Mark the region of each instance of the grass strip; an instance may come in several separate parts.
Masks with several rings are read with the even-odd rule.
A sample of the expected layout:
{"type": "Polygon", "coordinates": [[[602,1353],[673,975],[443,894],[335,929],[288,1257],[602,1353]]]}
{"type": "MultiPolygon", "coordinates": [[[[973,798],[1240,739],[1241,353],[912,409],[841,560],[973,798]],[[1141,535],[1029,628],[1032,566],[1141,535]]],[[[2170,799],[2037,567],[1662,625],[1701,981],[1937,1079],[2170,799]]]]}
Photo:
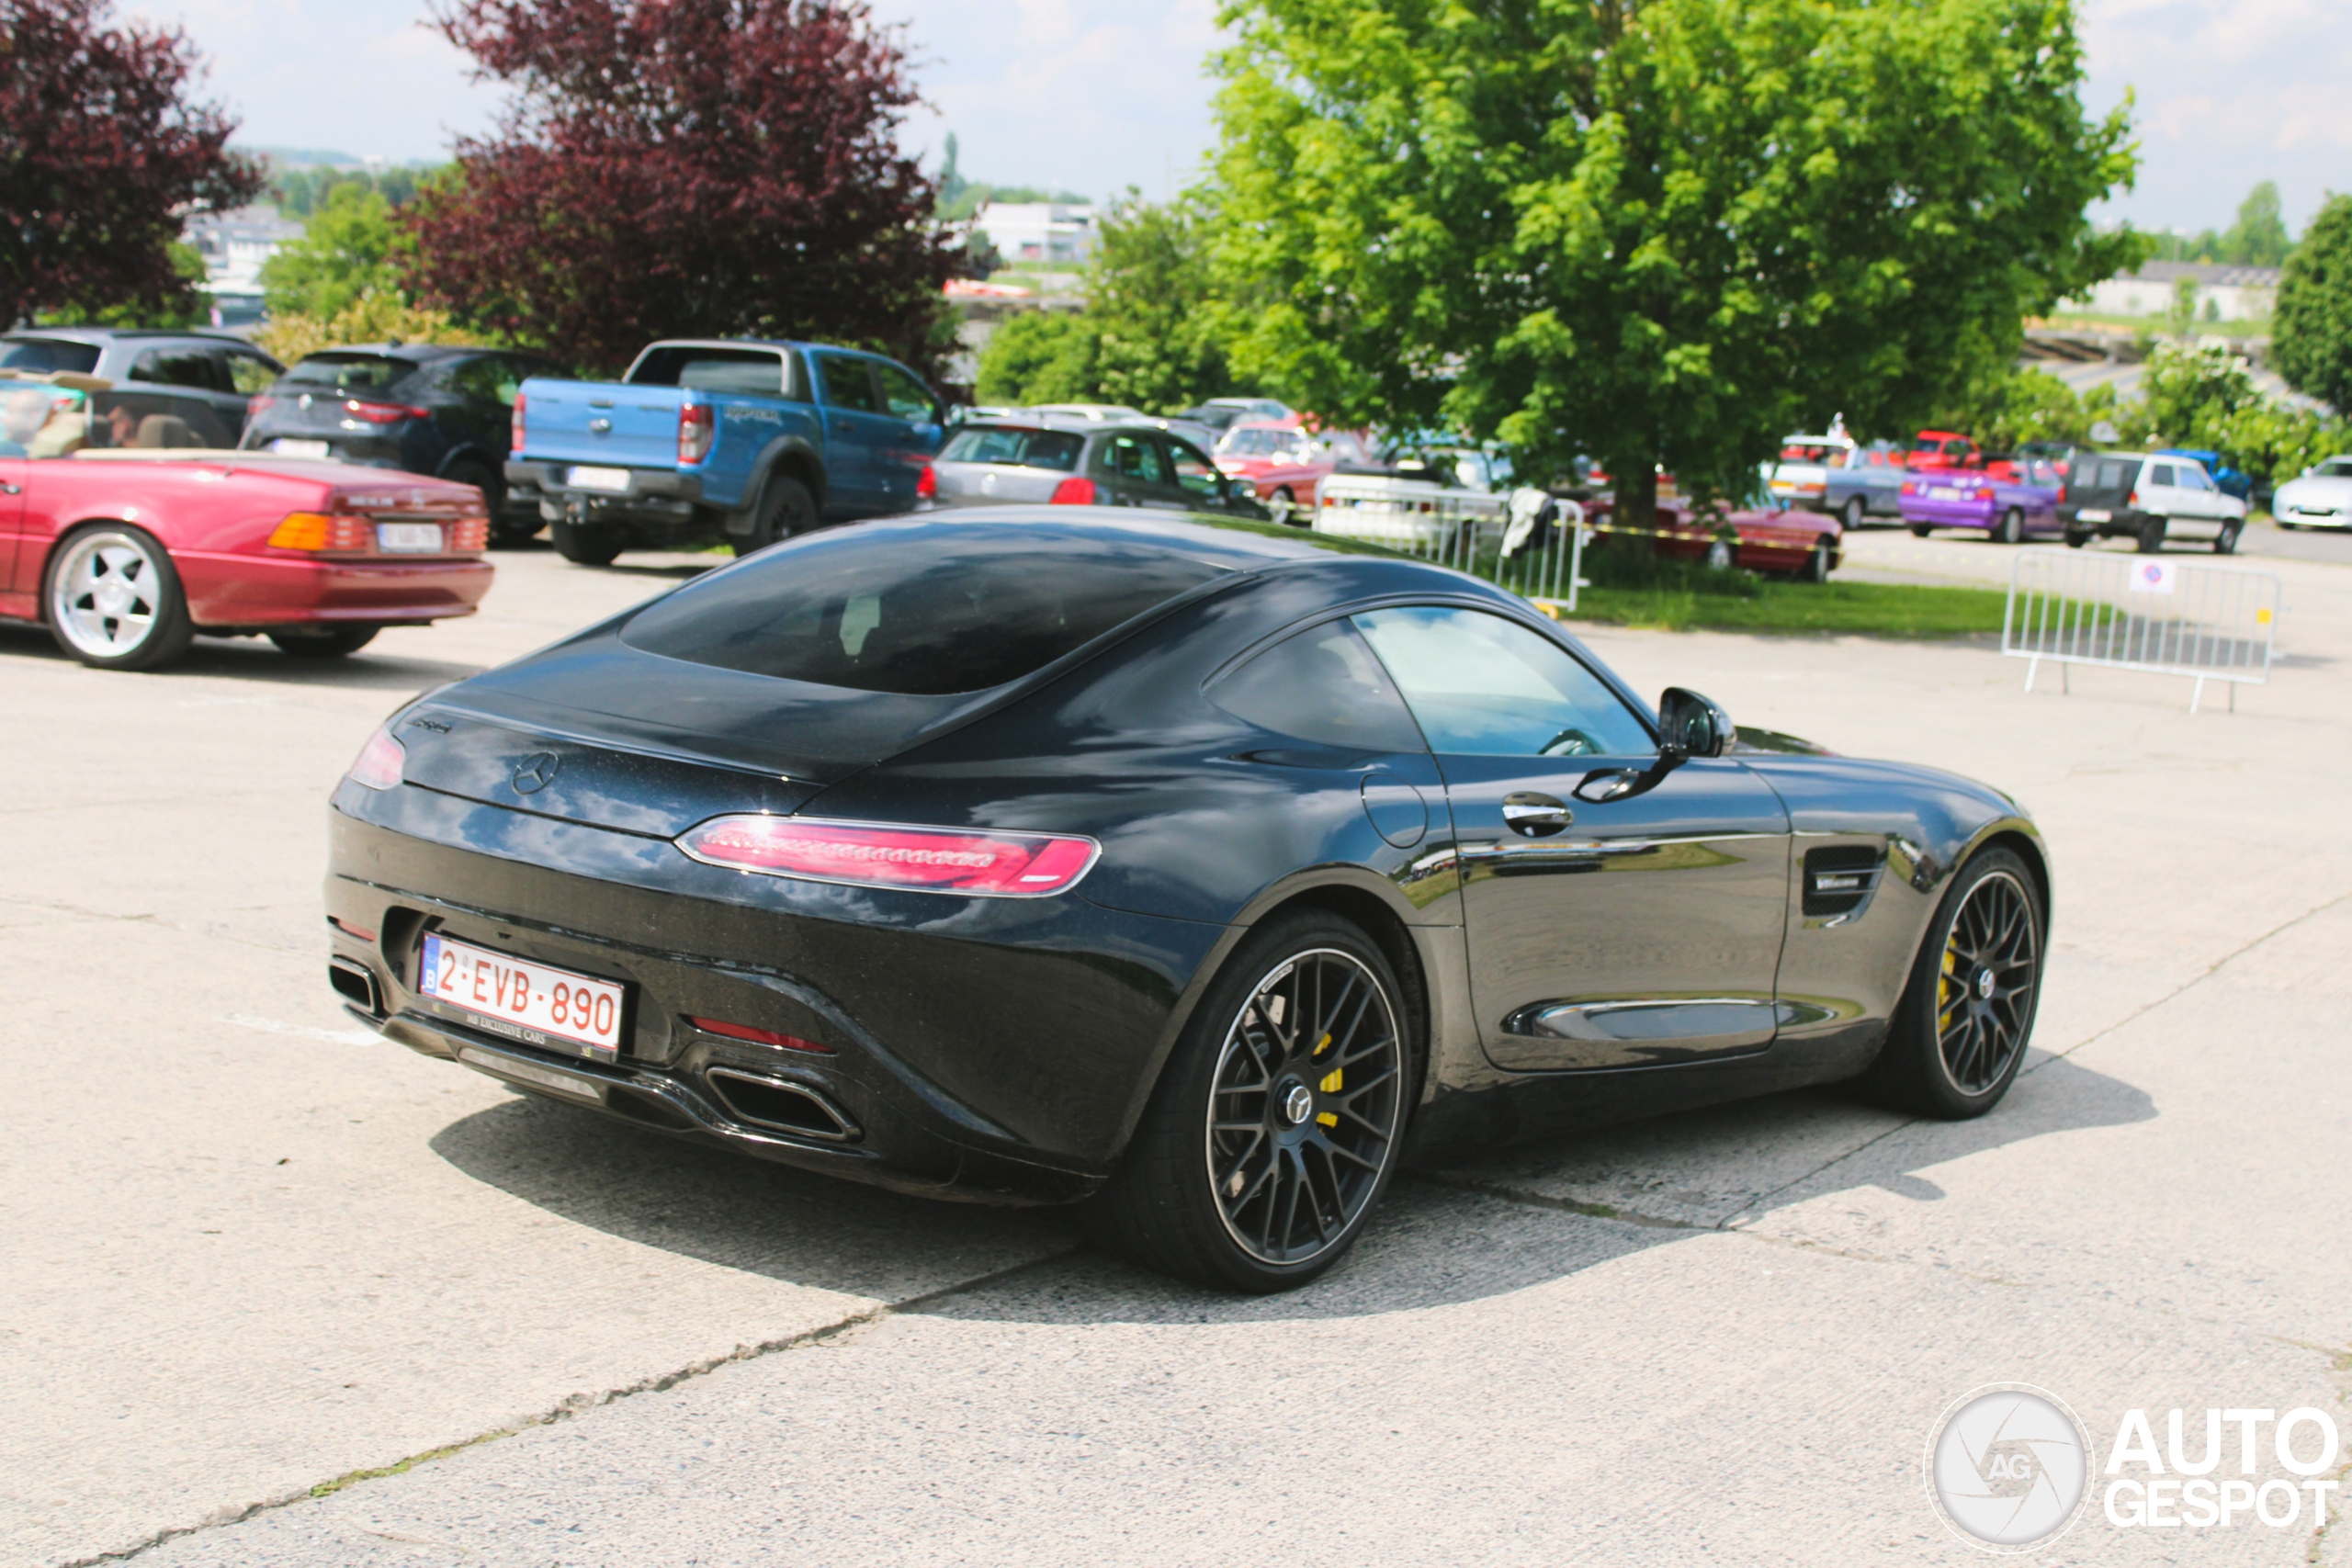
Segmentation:
{"type": "Polygon", "coordinates": [[[1618,588],[1597,586],[1581,591],[1575,611],[1559,610],[1563,618],[1668,630],[1715,629],[1757,632],[1845,633],[1927,639],[2001,631],[2007,597],[2002,590],[1834,582],[1824,584],[1760,582],[1753,594],[1725,593],[1669,587],[1618,588]]]}

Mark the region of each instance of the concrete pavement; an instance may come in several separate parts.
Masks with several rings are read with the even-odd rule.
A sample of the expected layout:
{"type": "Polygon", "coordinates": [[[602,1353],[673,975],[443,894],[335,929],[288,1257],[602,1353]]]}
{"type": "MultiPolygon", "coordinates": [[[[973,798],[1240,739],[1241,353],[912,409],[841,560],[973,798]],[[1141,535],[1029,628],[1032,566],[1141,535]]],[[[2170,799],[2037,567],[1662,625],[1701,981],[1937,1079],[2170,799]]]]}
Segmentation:
{"type": "MultiPolygon", "coordinates": [[[[0,815],[9,825],[0,865],[0,1068],[9,1087],[0,1188],[15,1258],[0,1289],[0,1557],[51,1564],[126,1551],[160,1563],[1217,1562],[1270,1552],[1309,1562],[1973,1562],[1925,1503],[1918,1454],[1938,1411],[1979,1383],[2030,1381],[2070,1401],[2104,1456],[2125,1409],[2320,1406],[2351,1432],[2352,1252],[2345,1238],[2352,1108],[2337,1022],[2352,986],[2352,849],[2329,831],[2352,749],[2340,694],[2352,640],[2352,570],[2285,557],[2288,665],[2233,714],[2187,714],[2187,682],[2101,671],[2026,696],[2021,666],[1975,646],[1592,631],[1588,639],[1643,689],[1693,684],[1746,721],[1987,777],[2036,810],[2057,860],[2055,942],[2035,1058],[1998,1112],[1967,1125],[1910,1122],[1826,1094],[1788,1096],[1518,1149],[1405,1180],[1355,1257],[1317,1287],[1269,1302],[1192,1292],[1079,1247],[1061,1216],[936,1207],[701,1152],[537,1102],[367,1038],[333,1009],[318,972],[323,794],[400,696],[560,635],[694,569],[681,558],[589,570],[513,554],[478,622],[387,637],[340,669],[297,666],[264,647],[205,647],[178,671],[136,678],[80,671],[32,632],[0,629],[0,815]],[[298,1502],[311,1488],[507,1430],[495,1439],[298,1502]]],[[[2044,1562],[2352,1564],[2351,1529],[2120,1529],[2093,1508],[2044,1562]]],[[[1998,547],[1871,533],[1856,562],[1923,576],[2006,575],[1998,547]]]]}

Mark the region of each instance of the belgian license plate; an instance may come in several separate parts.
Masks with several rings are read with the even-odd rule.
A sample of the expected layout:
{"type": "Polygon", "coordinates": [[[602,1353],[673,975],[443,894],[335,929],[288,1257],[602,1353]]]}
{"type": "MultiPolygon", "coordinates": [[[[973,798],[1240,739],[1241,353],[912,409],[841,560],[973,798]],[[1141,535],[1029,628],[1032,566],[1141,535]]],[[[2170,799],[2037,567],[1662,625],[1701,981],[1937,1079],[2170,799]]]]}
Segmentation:
{"type": "Polygon", "coordinates": [[[594,467],[574,467],[570,469],[570,482],[574,488],[608,492],[626,492],[630,487],[630,475],[628,469],[594,467]]]}
{"type": "Polygon", "coordinates": [[[536,962],[522,960],[431,932],[424,939],[418,989],[425,997],[458,1011],[469,1026],[535,1045],[585,1046],[603,1053],[617,1053],[625,987],[536,962]]]}
{"type": "Polygon", "coordinates": [[[1939,500],[1957,500],[1962,498],[1959,491],[1950,487],[1931,487],[1929,493],[1931,498],[1939,500]]]}
{"type": "Polygon", "coordinates": [[[274,453],[300,457],[319,458],[329,457],[332,448],[326,440],[278,438],[271,442],[270,448],[274,453]]]}
{"type": "Polygon", "coordinates": [[[384,553],[438,554],[444,549],[444,534],[442,525],[431,523],[381,523],[377,525],[378,549],[384,553]]]}
{"type": "Polygon", "coordinates": [[[2088,523],[2106,523],[2111,521],[2111,513],[2107,510],[2082,509],[2075,513],[2078,521],[2088,523]]]}

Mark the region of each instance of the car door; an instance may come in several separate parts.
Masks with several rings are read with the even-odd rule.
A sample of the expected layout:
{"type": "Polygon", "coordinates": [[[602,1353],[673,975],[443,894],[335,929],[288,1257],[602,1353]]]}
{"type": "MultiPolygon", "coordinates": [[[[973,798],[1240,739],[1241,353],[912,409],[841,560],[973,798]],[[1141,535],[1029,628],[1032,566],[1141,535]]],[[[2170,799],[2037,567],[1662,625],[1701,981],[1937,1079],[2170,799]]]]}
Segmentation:
{"type": "Polygon", "coordinates": [[[878,360],[871,362],[885,412],[896,423],[891,447],[886,454],[882,477],[892,512],[911,507],[922,468],[940,449],[944,435],[941,406],[930,389],[910,371],[893,362],[878,360]]]}
{"type": "MultiPolygon", "coordinates": [[[[24,491],[29,478],[30,461],[25,455],[23,444],[14,440],[0,440],[0,593],[17,592],[14,581],[15,564],[20,551],[25,511],[24,491]]],[[[30,602],[21,605],[6,606],[6,613],[22,615],[33,613],[30,602]]],[[[0,437],[10,433],[0,429],[0,437]]]]}
{"type": "Polygon", "coordinates": [[[1366,611],[1353,617],[1419,722],[1442,777],[1456,835],[1473,1001],[1484,1046],[1496,1066],[1516,1070],[1585,1070],[1670,1065],[1762,1050],[1777,1033],[1775,985],[1786,919],[1791,830],[1778,796],[1750,770],[1728,758],[1661,761],[1650,725],[1569,650],[1532,626],[1489,611],[1454,605],[1366,611]]]}
{"type": "Polygon", "coordinates": [[[1161,437],[1173,481],[1183,495],[1182,504],[1197,510],[1240,511],[1233,503],[1234,488],[1204,453],[1189,443],[1173,436],[1161,437]]]}
{"type": "Polygon", "coordinates": [[[2181,496],[2182,515],[2189,517],[2200,525],[2218,525],[2223,513],[2222,493],[2199,463],[2183,459],[2177,465],[2176,477],[2181,496]]]}
{"type": "Polygon", "coordinates": [[[2187,498],[2178,482],[2177,464],[2171,460],[2148,462],[2138,485],[2140,510],[2146,514],[2168,519],[2188,518],[2190,514],[2186,511],[2187,498]]]}
{"type": "Polygon", "coordinates": [[[1164,455],[1155,435],[1138,431],[1113,431],[1097,445],[1098,483],[1107,491],[1106,503],[1147,507],[1187,507],[1183,493],[1174,483],[1164,455]]]}
{"type": "Polygon", "coordinates": [[[838,515],[873,515],[888,508],[890,492],[883,477],[899,426],[885,413],[870,361],[860,355],[820,350],[810,356],[816,361],[820,393],[826,409],[827,513],[838,515]]]}

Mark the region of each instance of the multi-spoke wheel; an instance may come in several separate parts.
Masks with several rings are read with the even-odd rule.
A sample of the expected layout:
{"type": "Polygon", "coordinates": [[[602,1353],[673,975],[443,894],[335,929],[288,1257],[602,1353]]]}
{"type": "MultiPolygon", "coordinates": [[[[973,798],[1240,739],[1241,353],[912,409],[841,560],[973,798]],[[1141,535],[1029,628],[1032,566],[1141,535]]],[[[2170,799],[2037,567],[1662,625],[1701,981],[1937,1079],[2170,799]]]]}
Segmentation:
{"type": "Polygon", "coordinates": [[[1962,868],[1939,907],[1894,1019],[1886,1044],[1862,1082],[1880,1098],[1897,1108],[1954,1120],[1988,1111],[2005,1095],[2022,1061],[2034,1021],[2044,954],[2043,913],[2035,880],[2023,861],[2010,850],[1996,849],[1981,853],[1962,868]]]}
{"type": "Polygon", "coordinates": [[[1302,911],[1268,925],[1241,945],[1201,1001],[1115,1177],[1085,1213],[1096,1238],[1148,1266],[1226,1287],[1265,1292],[1302,1284],[1331,1267],[1352,1242],[1395,1170],[1419,1060],[1415,1025],[1387,957],[1358,927],[1319,911],[1302,911]]]}
{"type": "Polygon", "coordinates": [[[194,635],[181,585],[165,549],[152,536],[127,525],[91,527],[67,536],[53,555],[48,570],[43,607],[54,638],[67,653],[95,667],[131,670],[152,668],[184,653],[194,635]]]}

